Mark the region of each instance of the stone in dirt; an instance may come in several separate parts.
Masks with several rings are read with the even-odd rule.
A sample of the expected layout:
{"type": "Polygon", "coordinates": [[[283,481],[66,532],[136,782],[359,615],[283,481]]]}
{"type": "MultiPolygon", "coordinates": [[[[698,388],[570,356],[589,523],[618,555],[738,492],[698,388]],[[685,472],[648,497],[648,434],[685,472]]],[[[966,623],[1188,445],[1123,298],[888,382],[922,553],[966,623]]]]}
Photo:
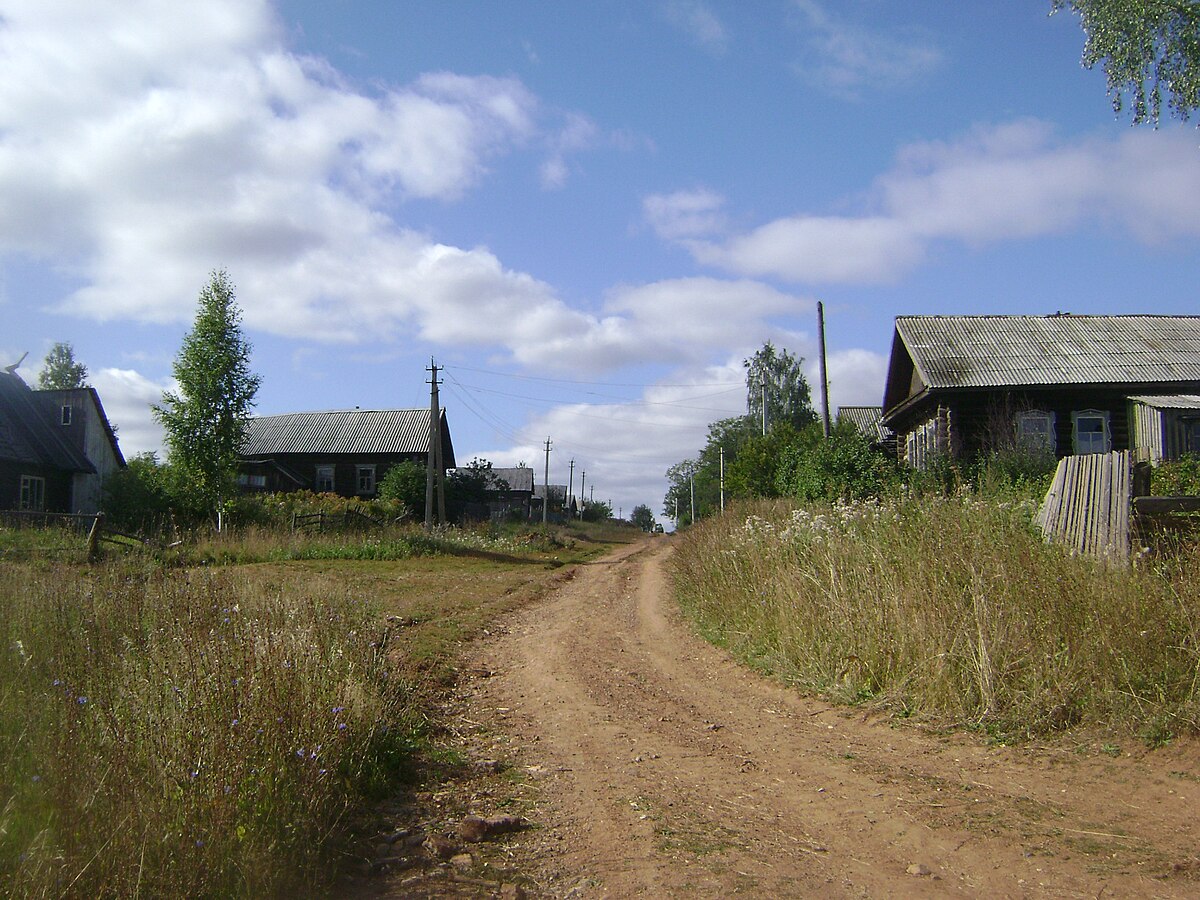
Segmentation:
{"type": "Polygon", "coordinates": [[[424,842],[423,847],[429,855],[435,858],[443,860],[447,860],[456,855],[459,849],[458,845],[453,841],[443,836],[434,834],[428,837],[424,842]]]}
{"type": "Polygon", "coordinates": [[[464,817],[459,827],[459,835],[465,841],[473,843],[485,840],[495,835],[519,830],[523,827],[524,823],[520,817],[507,815],[486,819],[477,815],[471,814],[464,817]]]}
{"type": "Polygon", "coordinates": [[[931,875],[931,869],[923,863],[915,863],[908,866],[906,870],[907,874],[920,877],[931,875]]]}

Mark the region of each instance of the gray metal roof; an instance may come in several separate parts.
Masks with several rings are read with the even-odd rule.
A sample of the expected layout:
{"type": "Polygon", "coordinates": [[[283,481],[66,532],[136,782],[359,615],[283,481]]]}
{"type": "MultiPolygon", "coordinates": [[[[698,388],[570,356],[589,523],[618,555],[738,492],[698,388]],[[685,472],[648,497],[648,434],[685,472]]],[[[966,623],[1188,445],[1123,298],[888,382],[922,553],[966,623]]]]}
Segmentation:
{"type": "Polygon", "coordinates": [[[526,467],[498,468],[493,467],[490,471],[489,486],[494,487],[498,480],[502,480],[507,483],[509,491],[520,492],[532,492],[534,488],[534,473],[532,468],[526,467]]]}
{"type": "Polygon", "coordinates": [[[1128,399],[1153,408],[1165,410],[1200,410],[1200,396],[1196,395],[1143,395],[1139,396],[1132,396],[1128,399]]]}
{"type": "Polygon", "coordinates": [[[1200,382],[1200,316],[1098,316],[1056,315],[1052,316],[913,316],[896,318],[896,333],[905,345],[925,385],[930,388],[1200,382]]]}
{"type": "MultiPolygon", "coordinates": [[[[372,410],[353,409],[337,411],[292,413],[280,415],[254,417],[248,423],[241,451],[246,457],[286,454],[420,454],[429,452],[430,409],[372,410]]],[[[445,433],[445,410],[440,416],[442,428],[445,433]]]]}
{"type": "Polygon", "coordinates": [[[848,421],[863,435],[870,440],[882,443],[888,441],[893,437],[893,432],[881,424],[882,412],[882,406],[844,406],[838,408],[836,417],[838,421],[848,421]]]}

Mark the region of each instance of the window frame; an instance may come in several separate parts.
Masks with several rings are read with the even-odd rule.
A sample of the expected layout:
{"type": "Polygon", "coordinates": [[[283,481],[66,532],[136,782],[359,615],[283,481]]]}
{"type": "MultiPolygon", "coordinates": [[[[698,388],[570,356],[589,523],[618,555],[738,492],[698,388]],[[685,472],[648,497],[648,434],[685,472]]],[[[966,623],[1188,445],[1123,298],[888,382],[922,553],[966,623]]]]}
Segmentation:
{"type": "Polygon", "coordinates": [[[61,406],[60,417],[60,424],[63,426],[68,426],[72,425],[73,419],[73,407],[69,404],[64,404],[61,406]]]}
{"type": "Polygon", "coordinates": [[[20,478],[19,506],[20,510],[39,511],[45,511],[45,478],[41,476],[28,475],[22,474],[20,478]]]}
{"type": "MultiPolygon", "coordinates": [[[[1072,411],[1072,448],[1075,455],[1086,455],[1110,452],[1112,448],[1111,411],[1094,409],[1072,411]],[[1102,435],[1103,449],[1081,449],[1079,424],[1083,419],[1099,419],[1103,428],[1098,433],[1102,435]]],[[[1090,435],[1098,432],[1085,432],[1090,435]]]]}
{"type": "Polygon", "coordinates": [[[1018,448],[1036,453],[1057,454],[1056,414],[1052,411],[1041,409],[1029,409],[1018,412],[1016,418],[1016,440],[1018,448]],[[1026,431],[1026,423],[1034,421],[1044,422],[1046,426],[1045,431],[1026,431]],[[1044,438],[1046,440],[1030,440],[1044,438]]]}
{"type": "Polygon", "coordinates": [[[315,466],[314,489],[316,493],[334,493],[336,490],[336,466],[332,464],[319,464],[315,466]],[[328,475],[327,484],[323,479],[324,474],[328,475]]]}
{"type": "Polygon", "coordinates": [[[374,496],[377,490],[376,469],[376,464],[358,464],[356,467],[356,476],[355,480],[356,490],[356,494],[360,496],[374,496]],[[364,475],[366,479],[364,482],[364,475]]]}

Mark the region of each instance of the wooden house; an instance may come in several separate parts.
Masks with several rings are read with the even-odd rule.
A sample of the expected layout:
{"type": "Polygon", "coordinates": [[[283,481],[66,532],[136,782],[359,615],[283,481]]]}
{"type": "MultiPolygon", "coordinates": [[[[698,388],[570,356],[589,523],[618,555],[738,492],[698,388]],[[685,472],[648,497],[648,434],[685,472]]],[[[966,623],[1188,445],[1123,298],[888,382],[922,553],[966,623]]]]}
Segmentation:
{"type": "Polygon", "coordinates": [[[1051,316],[904,316],[896,319],[880,424],[896,432],[900,458],[916,468],[926,467],[935,456],[963,458],[985,451],[1020,448],[1060,456],[1129,449],[1140,459],[1161,460],[1200,450],[1200,316],[1089,316],[1060,314],[1051,316]]]}
{"type": "Polygon", "coordinates": [[[13,370],[0,370],[0,508],[55,512],[95,513],[101,509],[103,479],[125,465],[115,432],[106,416],[97,392],[92,387],[59,391],[32,390],[13,370]]]}
{"type": "Polygon", "coordinates": [[[490,518],[500,520],[509,519],[530,520],[535,488],[534,484],[535,478],[533,469],[525,466],[508,468],[492,468],[488,470],[487,507],[490,518]]]}
{"type": "MultiPolygon", "coordinates": [[[[390,410],[349,410],[296,413],[255,417],[249,421],[241,448],[238,481],[244,491],[289,491],[302,490],[368,498],[376,496],[378,483],[392,466],[404,461],[414,461],[426,466],[430,447],[430,412],[429,408],[390,410]]],[[[439,422],[443,468],[455,467],[454,452],[444,409],[439,422]]]]}
{"type": "Polygon", "coordinates": [[[843,406],[838,408],[836,415],[836,422],[850,424],[874,446],[895,453],[896,438],[893,432],[882,424],[883,407],[879,406],[843,406]]]}

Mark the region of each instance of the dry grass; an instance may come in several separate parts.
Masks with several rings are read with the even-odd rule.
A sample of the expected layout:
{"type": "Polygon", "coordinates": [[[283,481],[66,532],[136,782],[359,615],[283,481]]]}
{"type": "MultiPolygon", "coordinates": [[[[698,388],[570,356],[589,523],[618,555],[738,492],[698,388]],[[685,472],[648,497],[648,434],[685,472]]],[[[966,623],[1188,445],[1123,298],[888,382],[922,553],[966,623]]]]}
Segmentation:
{"type": "Polygon", "coordinates": [[[1200,727],[1200,552],[1194,547],[1172,559],[1125,570],[1111,569],[1045,545],[1029,523],[1033,504],[1009,504],[956,497],[803,509],[781,504],[740,507],[689,532],[677,556],[677,582],[684,607],[710,637],[756,665],[810,691],[845,702],[874,702],[899,714],[978,727],[1004,739],[1084,723],[1139,729],[1151,742],[1200,727]]]}
{"type": "Polygon", "coordinates": [[[362,540],[322,538],[297,549],[289,536],[256,535],[248,551],[224,536],[212,559],[301,551],[316,558],[248,565],[167,566],[145,557],[115,557],[94,568],[44,558],[0,566],[0,895],[16,897],[156,897],[313,895],[325,888],[353,856],[357,828],[376,797],[398,791],[431,748],[429,696],[451,678],[464,645],[500,614],[526,601],[553,577],[558,566],[601,550],[552,537],[442,537],[436,554],[383,562],[363,555],[362,540]]]}

